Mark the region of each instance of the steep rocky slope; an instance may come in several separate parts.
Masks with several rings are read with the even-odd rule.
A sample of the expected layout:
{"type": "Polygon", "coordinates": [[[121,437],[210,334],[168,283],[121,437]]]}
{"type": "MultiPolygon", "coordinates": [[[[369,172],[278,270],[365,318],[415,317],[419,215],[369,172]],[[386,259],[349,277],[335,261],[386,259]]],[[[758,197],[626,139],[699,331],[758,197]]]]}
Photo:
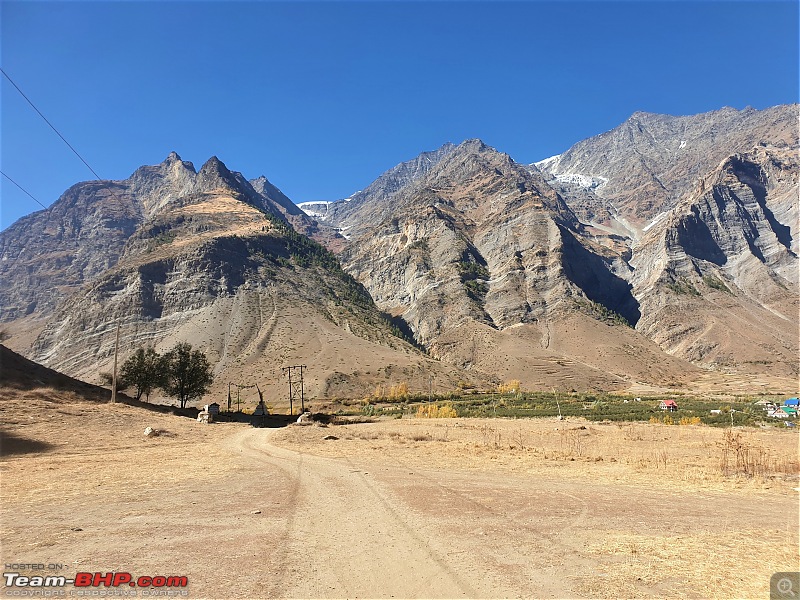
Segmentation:
{"type": "Polygon", "coordinates": [[[750,108],[740,111],[729,108],[698,115],[682,117],[638,113],[611,131],[578,143],[566,152],[529,168],[544,174],[582,221],[595,242],[620,255],[633,269],[619,272],[631,283],[642,314],[636,328],[669,352],[710,368],[796,376],[798,368],[798,222],[798,105],[788,105],[759,111],[750,108]]]}
{"type": "Polygon", "coordinates": [[[395,194],[422,177],[437,166],[443,158],[455,151],[454,144],[448,143],[434,151],[424,152],[413,159],[399,164],[385,172],[363,190],[359,190],[348,198],[314,208],[326,223],[333,225],[349,238],[360,233],[360,229],[381,222],[391,210],[391,203],[387,201],[395,194]]]}
{"type": "Polygon", "coordinates": [[[610,131],[578,143],[562,154],[535,164],[538,168],[553,177],[552,184],[562,190],[569,204],[585,223],[594,223],[609,228],[615,233],[637,237],[650,221],[666,210],[672,209],[683,195],[691,191],[697,182],[729,155],[748,151],[761,142],[780,147],[791,147],[797,144],[798,110],[796,105],[774,107],[764,110],[727,108],[697,115],[679,117],[641,112],[634,113],[627,121],[610,131]]]}
{"type": "Polygon", "coordinates": [[[668,351],[702,364],[779,375],[797,375],[798,339],[798,213],[797,201],[799,165],[797,149],[757,147],[751,152],[728,157],[671,211],[663,215],[634,249],[634,294],[641,300],[643,317],[638,328],[668,351]]]}
{"type": "Polygon", "coordinates": [[[305,232],[315,231],[314,222],[298,209],[263,177],[255,181],[259,193],[239,174],[220,167],[221,163],[213,157],[198,173],[190,162],[182,161],[174,151],[160,165],[139,167],[128,179],[120,181],[93,181],[76,184],[68,190],[48,209],[24,217],[0,234],[0,321],[9,321],[34,313],[46,316],[53,310],[57,302],[81,285],[116,264],[126,243],[136,230],[178,199],[194,194],[206,192],[221,186],[232,186],[242,190],[243,201],[269,213],[288,218],[305,232]]]}
{"type": "Polygon", "coordinates": [[[379,307],[403,318],[419,341],[436,357],[468,369],[521,379],[526,386],[606,389],[639,380],[662,383],[679,381],[694,368],[680,359],[664,358],[659,348],[632,329],[640,317],[638,305],[621,273],[630,269],[619,255],[587,238],[574,214],[538,172],[530,170],[476,139],[456,146],[447,146],[432,154],[437,160],[417,160],[407,164],[425,166],[411,170],[402,165],[379,178],[359,199],[334,203],[327,214],[327,222],[346,228],[351,240],[340,256],[346,270],[366,286],[379,307]],[[621,358],[623,346],[641,357],[636,368],[629,359],[614,368],[612,355],[621,358]],[[392,175],[399,171],[413,174],[400,180],[392,175]],[[662,362],[662,370],[644,367],[662,362]],[[588,348],[606,349],[598,354],[588,348]]]}
{"type": "MultiPolygon", "coordinates": [[[[564,154],[524,168],[476,140],[445,147],[393,168],[351,199],[307,207],[330,224],[344,229],[350,241],[340,256],[347,271],[363,282],[381,308],[403,317],[419,341],[435,355],[459,365],[499,373],[522,373],[522,380],[542,382],[543,363],[534,364],[540,351],[570,367],[548,371],[548,382],[559,378],[559,372],[599,367],[602,358],[557,333],[571,330],[593,347],[612,348],[617,361],[627,364],[617,380],[666,380],[688,363],[679,360],[656,377],[622,359],[621,347],[637,347],[640,368],[663,351],[706,368],[794,377],[798,369],[798,171],[797,106],[782,106],[762,111],[725,109],[685,118],[639,113],[611,132],[581,142],[564,154]],[[583,331],[590,316],[607,320],[622,317],[636,330],[583,331]],[[604,332],[617,339],[606,344],[604,332]],[[550,342],[561,339],[559,351],[550,342]]],[[[600,366],[608,386],[614,360],[600,366]]],[[[599,384],[587,371],[579,380],[599,384]]]]}
{"type": "MultiPolygon", "coordinates": [[[[120,324],[122,358],[139,346],[152,345],[163,351],[178,341],[188,341],[205,352],[214,366],[218,393],[230,382],[246,384],[257,382],[272,395],[284,397],[280,366],[307,363],[307,392],[312,395],[357,395],[372,389],[377,384],[408,382],[412,388],[426,388],[432,375],[439,386],[450,387],[466,377],[455,368],[430,360],[397,335],[388,319],[376,308],[365,289],[342,271],[336,258],[316,242],[294,230],[287,218],[301,225],[312,221],[261,180],[254,186],[213,157],[198,172],[173,156],[159,166],[139,169],[128,181],[109,184],[128,193],[131,221],[107,267],[74,274],[74,292],[39,310],[43,327],[33,343],[22,350],[34,360],[74,376],[98,382],[102,370],[110,370],[116,324],[120,324]]],[[[80,185],[86,207],[92,207],[103,223],[105,188],[101,183],[80,185]]],[[[54,269],[49,254],[39,261],[21,265],[11,256],[6,259],[5,278],[27,268],[54,269]]],[[[70,195],[65,195],[52,210],[80,223],[81,216],[70,195]]],[[[38,235],[58,251],[59,240],[48,236],[46,215],[39,215],[38,235]]],[[[66,241],[64,252],[86,249],[80,239],[66,241]]],[[[5,325],[12,336],[19,321],[10,312],[5,325]]],[[[21,235],[15,225],[3,235],[12,241],[21,235]]],[[[37,288],[18,291],[37,299],[37,288]]]]}

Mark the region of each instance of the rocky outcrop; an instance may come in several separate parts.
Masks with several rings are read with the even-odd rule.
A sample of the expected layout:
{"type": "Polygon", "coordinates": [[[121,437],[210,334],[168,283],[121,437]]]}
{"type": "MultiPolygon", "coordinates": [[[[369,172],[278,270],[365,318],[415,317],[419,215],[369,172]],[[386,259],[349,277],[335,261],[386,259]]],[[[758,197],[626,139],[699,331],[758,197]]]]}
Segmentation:
{"type": "Polygon", "coordinates": [[[798,105],[763,110],[726,108],[708,113],[683,117],[637,113],[614,130],[580,142],[564,153],[529,167],[545,174],[585,226],[584,232],[628,267],[614,270],[631,284],[641,315],[636,328],[666,351],[709,368],[796,376],[798,327],[797,311],[798,243],[798,105]]]}
{"type": "Polygon", "coordinates": [[[359,228],[376,224],[385,219],[391,206],[390,199],[400,191],[411,185],[436,167],[443,159],[455,150],[455,145],[448,143],[434,151],[424,152],[412,160],[404,162],[390,169],[381,175],[366,188],[355,193],[348,198],[334,202],[326,203],[324,217],[325,223],[333,226],[348,238],[359,234],[359,228]]]}
{"type": "Polygon", "coordinates": [[[553,185],[562,190],[568,202],[586,223],[595,223],[637,237],[650,221],[666,210],[672,209],[685,194],[691,192],[697,182],[729,155],[748,151],[762,142],[778,147],[793,147],[797,145],[798,105],[774,107],[761,111],[750,108],[742,110],[727,108],[697,115],[679,117],[640,112],[635,113],[624,123],[610,131],[580,142],[562,154],[537,163],[537,167],[551,176],[553,185]],[[586,191],[595,199],[585,199],[586,191]]]}
{"type": "MultiPolygon", "coordinates": [[[[603,323],[599,328],[586,327],[594,344],[617,349],[624,343],[640,349],[642,356],[657,357],[661,351],[631,328],[641,316],[629,283],[618,272],[630,270],[622,257],[584,236],[582,225],[557,192],[550,187],[539,172],[515,163],[511,158],[475,139],[444,149],[433,167],[401,182],[385,175],[370,186],[370,200],[346,207],[350,241],[340,257],[346,270],[365,285],[380,308],[403,318],[415,336],[436,357],[465,368],[522,380],[525,385],[607,389],[626,385],[635,376],[663,382],[680,380],[676,372],[692,373],[692,367],[678,359],[670,359],[664,373],[610,370],[600,355],[586,355],[587,361],[577,362],[560,352],[577,349],[571,338],[569,323],[603,323]],[[381,180],[393,183],[385,192],[376,188],[381,180]]],[[[338,207],[342,200],[327,211],[326,221],[342,226],[338,207]]]]}
{"type": "Polygon", "coordinates": [[[798,282],[797,229],[798,219],[796,198],[800,168],[796,150],[759,146],[751,152],[728,157],[711,173],[677,207],[660,218],[634,249],[634,294],[641,300],[643,316],[638,328],[668,351],[704,365],[796,376],[798,348],[798,282]]]}
{"type": "Polygon", "coordinates": [[[36,212],[21,219],[0,234],[0,322],[6,322],[34,314],[50,315],[59,301],[80,287],[83,282],[91,279],[116,264],[128,239],[145,220],[145,208],[127,187],[116,182],[87,182],[71,186],[49,210],[36,212]]]}

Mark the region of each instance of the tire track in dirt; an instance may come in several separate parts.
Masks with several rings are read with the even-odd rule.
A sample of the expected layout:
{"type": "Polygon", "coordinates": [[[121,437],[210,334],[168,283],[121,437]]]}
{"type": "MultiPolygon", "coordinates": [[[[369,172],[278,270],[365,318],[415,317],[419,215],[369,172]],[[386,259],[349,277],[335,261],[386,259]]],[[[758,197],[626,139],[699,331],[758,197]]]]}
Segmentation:
{"type": "Polygon", "coordinates": [[[403,515],[396,502],[360,468],[353,468],[350,462],[305,455],[273,446],[269,442],[270,431],[252,430],[235,434],[228,443],[248,458],[284,470],[294,478],[290,512],[283,534],[278,541],[282,548],[273,557],[269,570],[278,573],[270,584],[269,596],[294,597],[479,597],[483,595],[471,585],[435,550],[419,527],[403,515]]]}
{"type": "MultiPolygon", "coordinates": [[[[520,524],[518,517],[529,510],[527,506],[512,512],[497,509],[486,503],[478,501],[474,497],[442,483],[440,479],[434,479],[425,475],[416,470],[415,475],[464,503],[473,505],[484,512],[507,521],[516,527],[520,527],[528,532],[546,540],[553,545],[558,545],[570,550],[578,549],[574,545],[562,539],[566,533],[581,526],[587,519],[589,515],[589,505],[585,500],[573,494],[559,490],[550,490],[550,493],[568,497],[581,506],[580,512],[570,520],[569,524],[563,527],[555,534],[550,534],[526,524],[520,524]]],[[[406,464],[406,468],[412,468],[406,464]]]]}
{"type": "MultiPolygon", "coordinates": [[[[232,448],[252,460],[260,462],[267,462],[285,472],[289,477],[291,485],[287,495],[288,514],[282,532],[273,544],[278,548],[271,561],[277,565],[287,565],[290,560],[290,543],[296,530],[297,508],[302,486],[303,460],[303,455],[298,453],[296,461],[287,460],[274,455],[267,450],[257,446],[253,438],[253,434],[256,430],[239,432],[228,441],[232,448]]],[[[268,590],[267,597],[273,598],[283,596],[282,592],[286,587],[290,569],[273,567],[267,570],[275,575],[266,586],[268,590]]]]}
{"type": "MultiPolygon", "coordinates": [[[[479,522],[487,524],[498,523],[503,526],[502,543],[520,549],[533,546],[546,547],[549,553],[569,555],[573,567],[579,562],[591,570],[596,561],[584,555],[581,541],[569,536],[570,532],[581,527],[590,517],[589,503],[581,497],[563,490],[547,488],[547,496],[563,496],[574,501],[580,508],[578,513],[568,517],[568,522],[554,533],[545,532],[544,528],[522,520],[523,515],[531,511],[531,506],[524,506],[516,510],[508,510],[503,503],[492,504],[477,499],[470,491],[490,490],[497,493],[496,482],[480,481],[477,486],[474,479],[468,484],[452,479],[449,475],[437,472],[434,477],[426,475],[418,469],[393,457],[394,467],[400,472],[414,475],[411,479],[424,481],[430,488],[440,490],[445,498],[437,503],[455,507],[465,512],[464,507],[471,507],[480,515],[467,517],[460,511],[457,520],[475,523],[479,522]],[[458,483],[467,490],[457,489],[458,483]]],[[[553,577],[553,567],[541,568],[528,563],[525,568],[527,577],[537,583],[538,588],[534,594],[538,596],[573,597],[574,593],[561,577],[553,577]]],[[[530,490],[521,491],[513,490],[514,495],[530,494],[530,490]]],[[[456,554],[467,553],[467,550],[458,550],[456,554]]],[[[489,553],[485,543],[482,549],[489,553]]],[[[535,591],[528,589],[529,594],[535,591]]]]}
{"type": "MultiPolygon", "coordinates": [[[[407,521],[389,501],[385,493],[381,492],[374,482],[365,477],[360,470],[351,471],[357,473],[363,485],[373,494],[376,499],[405,531],[413,539],[417,541],[419,545],[439,567],[445,573],[455,581],[471,597],[476,597],[476,593],[467,582],[463,581],[446,561],[446,559],[439,555],[420,534],[408,525],[407,521]]],[[[415,597],[419,592],[424,594],[425,588],[422,581],[418,589],[411,592],[415,597]]],[[[344,460],[355,469],[359,469],[350,458],[344,460]]]]}

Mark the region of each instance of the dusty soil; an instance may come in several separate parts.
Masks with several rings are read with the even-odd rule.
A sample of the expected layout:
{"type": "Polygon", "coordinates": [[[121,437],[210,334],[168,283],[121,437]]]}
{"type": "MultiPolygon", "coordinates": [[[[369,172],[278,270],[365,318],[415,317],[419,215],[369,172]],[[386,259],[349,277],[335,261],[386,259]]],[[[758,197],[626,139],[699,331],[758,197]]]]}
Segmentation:
{"type": "Polygon", "coordinates": [[[231,423],[202,425],[188,419],[127,406],[87,402],[66,392],[1,390],[3,443],[2,478],[2,550],[4,563],[64,563],[63,574],[116,570],[142,575],[187,575],[189,598],[322,597],[521,597],[554,598],[605,597],[766,597],[772,572],[798,569],[797,432],[777,430],[739,430],[741,444],[760,466],[757,476],[723,475],[720,465],[726,432],[702,426],[604,425],[577,420],[517,420],[409,419],[334,426],[293,426],[275,431],[231,423]],[[158,437],[144,438],[146,425],[161,431],[158,437]]]}

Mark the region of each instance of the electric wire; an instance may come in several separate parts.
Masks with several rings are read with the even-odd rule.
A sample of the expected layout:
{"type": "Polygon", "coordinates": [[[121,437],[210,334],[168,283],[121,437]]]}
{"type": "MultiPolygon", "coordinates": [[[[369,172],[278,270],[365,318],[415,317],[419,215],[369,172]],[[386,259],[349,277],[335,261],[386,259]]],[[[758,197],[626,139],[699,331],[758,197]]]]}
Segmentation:
{"type": "Polygon", "coordinates": [[[39,115],[62,140],[70,149],[84,164],[92,173],[97,180],[103,180],[88,163],[45,116],[2,68],[0,68],[0,71],[39,115]]]}
{"type": "Polygon", "coordinates": [[[42,206],[46,211],[48,207],[41,202],[29,192],[4,172],[0,170],[0,174],[1,174],[13,184],[18,188],[41,206],[42,206]]]}

